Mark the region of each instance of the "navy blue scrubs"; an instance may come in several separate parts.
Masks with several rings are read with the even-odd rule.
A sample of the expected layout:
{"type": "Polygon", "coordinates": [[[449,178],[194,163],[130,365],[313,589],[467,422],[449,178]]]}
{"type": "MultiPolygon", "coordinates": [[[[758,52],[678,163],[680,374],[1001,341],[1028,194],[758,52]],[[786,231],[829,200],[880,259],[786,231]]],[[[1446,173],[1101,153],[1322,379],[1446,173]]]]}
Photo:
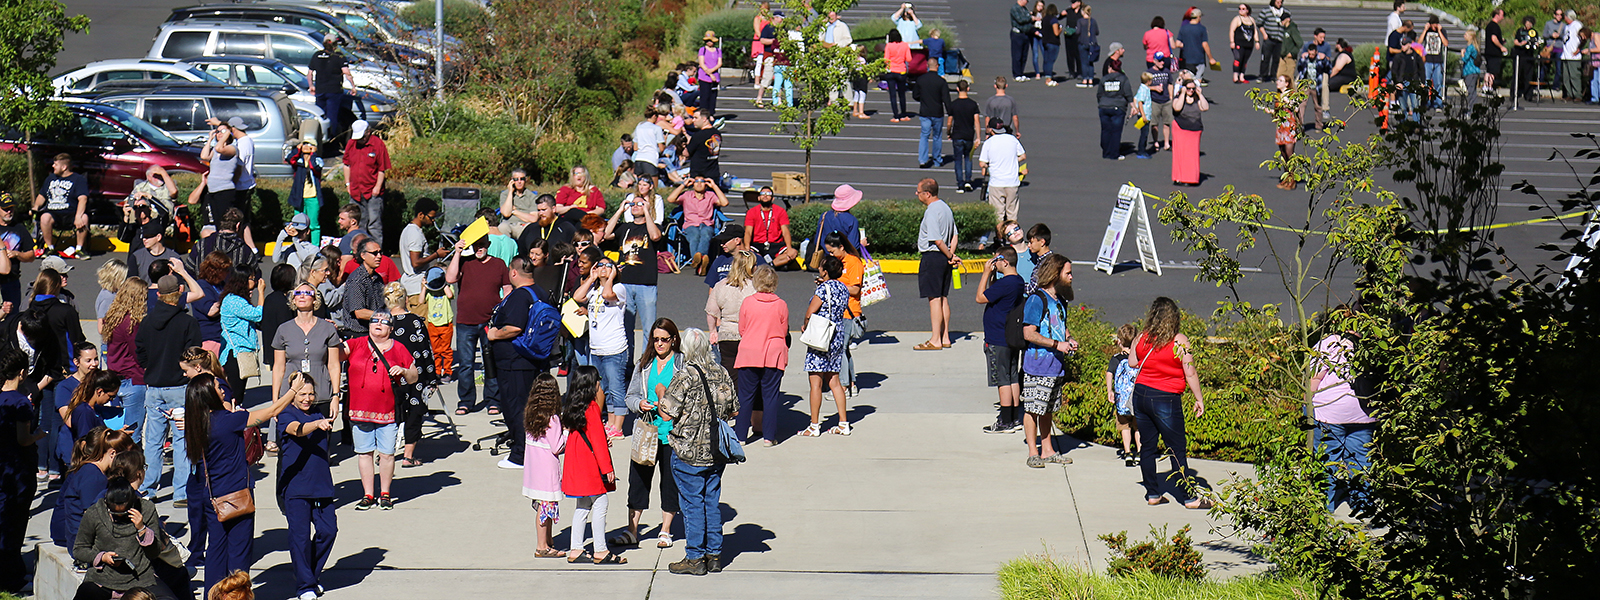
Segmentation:
{"type": "Polygon", "coordinates": [[[278,437],[280,447],[278,489],[279,503],[285,513],[289,538],[289,551],[296,578],[295,596],[317,591],[321,574],[329,558],[337,532],[329,447],[329,432],[317,429],[304,436],[291,435],[288,430],[297,423],[309,423],[324,418],[322,414],[305,412],[292,405],[284,410],[277,419],[278,437]]]}
{"type": "Polygon", "coordinates": [[[103,498],[107,490],[108,479],[98,466],[87,462],[81,467],[65,476],[51,519],[50,529],[51,539],[59,547],[70,549],[75,542],[84,512],[95,502],[103,498]]]}
{"type": "Polygon", "coordinates": [[[191,516],[198,515],[205,529],[194,529],[204,535],[203,545],[199,535],[191,535],[191,547],[203,547],[205,559],[205,595],[210,588],[235,570],[249,571],[253,558],[254,514],[242,516],[224,523],[220,523],[210,500],[213,496],[223,496],[253,486],[245,456],[244,431],[249,420],[249,411],[213,411],[210,415],[209,443],[202,464],[193,469],[189,483],[189,511],[191,516]]]}
{"type": "Polygon", "coordinates": [[[15,592],[20,590],[25,582],[26,571],[21,550],[25,538],[31,502],[38,488],[34,470],[39,456],[37,444],[18,445],[16,432],[20,423],[32,431],[34,427],[35,406],[28,395],[19,391],[2,391],[0,395],[0,591],[15,592]]]}

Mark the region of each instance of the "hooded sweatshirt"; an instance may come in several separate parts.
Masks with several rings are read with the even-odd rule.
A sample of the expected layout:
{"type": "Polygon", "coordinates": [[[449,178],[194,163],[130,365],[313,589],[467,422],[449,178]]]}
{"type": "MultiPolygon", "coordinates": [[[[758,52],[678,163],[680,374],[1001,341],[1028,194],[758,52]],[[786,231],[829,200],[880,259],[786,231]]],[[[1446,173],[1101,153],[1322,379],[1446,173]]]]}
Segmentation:
{"type": "Polygon", "coordinates": [[[145,384],[154,387],[172,387],[186,385],[188,381],[179,364],[183,351],[189,347],[200,346],[202,341],[198,323],[195,318],[173,305],[158,301],[150,307],[149,313],[141,323],[136,338],[136,360],[145,370],[145,384]]]}
{"type": "Polygon", "coordinates": [[[85,339],[77,309],[66,303],[62,295],[44,297],[33,302],[29,309],[43,314],[46,322],[54,332],[65,333],[68,344],[62,347],[65,364],[72,364],[71,348],[85,339]]]}

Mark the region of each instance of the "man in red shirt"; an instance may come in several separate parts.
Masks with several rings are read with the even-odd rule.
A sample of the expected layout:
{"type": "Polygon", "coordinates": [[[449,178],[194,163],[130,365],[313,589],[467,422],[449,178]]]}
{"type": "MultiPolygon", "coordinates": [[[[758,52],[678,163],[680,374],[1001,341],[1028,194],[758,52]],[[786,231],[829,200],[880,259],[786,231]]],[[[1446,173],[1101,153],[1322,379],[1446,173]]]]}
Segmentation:
{"type": "Polygon", "coordinates": [[[358,120],[352,126],[350,138],[346,145],[343,158],[344,172],[348,193],[353,202],[361,207],[361,227],[367,231],[372,238],[383,245],[384,239],[381,220],[382,216],[382,197],[386,171],[390,169],[390,158],[386,146],[380,137],[369,135],[367,122],[358,120]]]}
{"type": "Polygon", "coordinates": [[[466,414],[476,408],[476,392],[474,368],[477,351],[481,348],[485,372],[484,395],[490,415],[500,414],[497,374],[487,330],[495,309],[501,299],[513,289],[508,267],[505,262],[488,254],[489,240],[486,236],[477,240],[469,247],[462,243],[458,244],[445,273],[446,283],[460,284],[457,302],[455,368],[459,396],[457,414],[466,414]]]}
{"type": "Polygon", "coordinates": [[[771,187],[762,187],[759,191],[758,199],[760,206],[748,211],[745,217],[745,230],[744,237],[745,245],[755,251],[758,255],[768,258],[774,267],[781,269],[797,256],[797,252],[792,246],[789,217],[784,207],[774,205],[774,195],[771,187]]]}

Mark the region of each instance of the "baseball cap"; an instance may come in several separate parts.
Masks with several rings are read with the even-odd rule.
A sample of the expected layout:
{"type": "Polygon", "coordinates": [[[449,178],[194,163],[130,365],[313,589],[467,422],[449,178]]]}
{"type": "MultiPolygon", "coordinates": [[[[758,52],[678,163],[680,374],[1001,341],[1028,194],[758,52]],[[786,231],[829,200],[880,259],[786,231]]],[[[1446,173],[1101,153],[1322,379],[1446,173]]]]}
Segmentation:
{"type": "Polygon", "coordinates": [[[159,237],[163,236],[165,232],[165,228],[164,224],[156,220],[152,220],[142,226],[141,235],[144,239],[159,237]]]}
{"type": "Polygon", "coordinates": [[[242,130],[246,129],[244,120],[240,116],[235,116],[228,119],[227,124],[232,128],[242,130]]]}
{"type": "Polygon", "coordinates": [[[181,286],[179,278],[173,274],[168,274],[159,279],[157,287],[158,294],[169,294],[178,292],[181,286]]]}
{"type": "Polygon", "coordinates": [[[302,230],[309,229],[310,222],[307,214],[299,213],[292,217],[287,226],[302,230]]]}
{"type": "Polygon", "coordinates": [[[1119,42],[1112,42],[1109,46],[1108,55],[1113,54],[1119,50],[1124,49],[1124,45],[1119,42]]]}
{"type": "Polygon", "coordinates": [[[1157,61],[1165,60],[1166,56],[1164,52],[1158,51],[1153,54],[1153,59],[1157,61]]]}
{"type": "Polygon", "coordinates": [[[41,261],[41,270],[52,270],[60,274],[66,274],[74,268],[67,264],[65,260],[58,256],[45,256],[41,261]]]}
{"type": "Polygon", "coordinates": [[[352,138],[360,138],[365,136],[368,130],[368,123],[363,120],[357,120],[352,124],[351,131],[352,138]]]}

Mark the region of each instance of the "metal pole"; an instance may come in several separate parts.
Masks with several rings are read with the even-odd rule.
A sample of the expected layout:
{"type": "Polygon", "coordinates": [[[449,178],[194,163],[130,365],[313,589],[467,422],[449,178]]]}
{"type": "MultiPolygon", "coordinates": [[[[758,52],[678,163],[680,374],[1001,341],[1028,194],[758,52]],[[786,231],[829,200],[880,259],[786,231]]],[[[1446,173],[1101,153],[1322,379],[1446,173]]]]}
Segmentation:
{"type": "Polygon", "coordinates": [[[435,94],[437,100],[443,101],[443,64],[444,60],[442,23],[443,19],[443,0],[435,0],[436,16],[435,31],[436,35],[435,44],[435,81],[436,87],[435,94]]]}
{"type": "Polygon", "coordinates": [[[1521,89],[1520,68],[1522,58],[1521,55],[1514,57],[1514,76],[1511,88],[1513,97],[1512,111],[1522,110],[1520,106],[1521,89]]]}

